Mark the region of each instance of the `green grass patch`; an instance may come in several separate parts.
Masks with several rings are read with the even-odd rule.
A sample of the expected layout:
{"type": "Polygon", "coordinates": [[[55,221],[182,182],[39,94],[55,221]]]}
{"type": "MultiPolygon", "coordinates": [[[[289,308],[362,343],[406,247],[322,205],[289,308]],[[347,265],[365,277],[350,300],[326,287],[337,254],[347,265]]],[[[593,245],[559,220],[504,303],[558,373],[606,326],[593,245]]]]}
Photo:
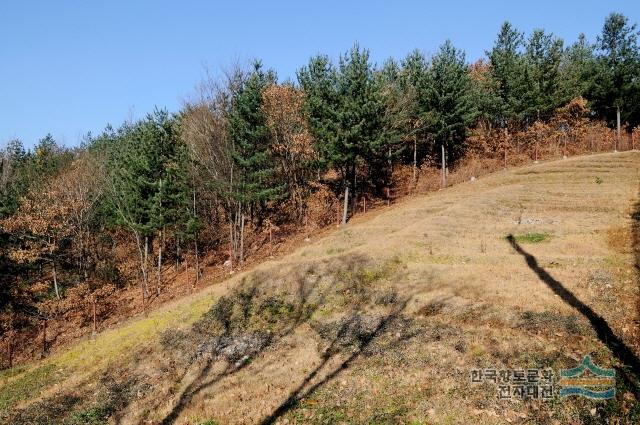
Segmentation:
{"type": "Polygon", "coordinates": [[[550,239],[551,235],[547,233],[527,233],[525,234],[513,235],[513,237],[517,243],[539,243],[550,239]]]}
{"type": "Polygon", "coordinates": [[[31,398],[37,395],[42,389],[56,381],[53,376],[56,366],[55,364],[47,364],[24,372],[21,376],[4,383],[0,390],[0,411],[5,410],[20,401],[31,398]]]}

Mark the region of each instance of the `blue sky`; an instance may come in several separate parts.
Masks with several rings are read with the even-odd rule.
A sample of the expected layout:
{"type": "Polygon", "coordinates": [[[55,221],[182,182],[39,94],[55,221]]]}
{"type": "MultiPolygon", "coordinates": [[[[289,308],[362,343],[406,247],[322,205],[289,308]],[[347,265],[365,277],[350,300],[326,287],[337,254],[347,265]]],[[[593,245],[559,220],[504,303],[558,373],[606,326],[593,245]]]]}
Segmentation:
{"type": "Polygon", "coordinates": [[[235,62],[260,57],[266,66],[274,68],[281,79],[295,76],[295,71],[315,53],[324,53],[337,57],[356,41],[371,50],[373,60],[380,63],[388,56],[400,58],[416,47],[432,54],[447,37],[466,51],[468,60],[479,59],[492,44],[501,23],[507,19],[525,32],[541,27],[572,43],[582,31],[593,41],[600,31],[605,17],[611,11],[623,12],[634,22],[640,22],[640,4],[639,0],[613,1],[462,1],[306,1],[141,1],[4,0],[0,5],[0,144],[17,136],[29,147],[50,131],[59,142],[75,146],[86,131],[99,132],[108,122],[117,125],[127,118],[140,118],[157,105],[176,112],[204,74],[205,66],[215,74],[235,62]]]}

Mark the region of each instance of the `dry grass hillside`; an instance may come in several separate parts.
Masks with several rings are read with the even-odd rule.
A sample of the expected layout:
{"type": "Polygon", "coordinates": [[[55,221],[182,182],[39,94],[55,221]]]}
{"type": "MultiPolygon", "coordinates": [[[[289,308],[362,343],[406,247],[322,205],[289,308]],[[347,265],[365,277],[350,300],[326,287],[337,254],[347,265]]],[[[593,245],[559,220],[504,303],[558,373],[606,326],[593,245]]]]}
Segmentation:
{"type": "Polygon", "coordinates": [[[639,279],[638,275],[640,154],[636,151],[571,158],[498,173],[369,213],[282,258],[274,260],[103,333],[37,363],[3,372],[0,376],[0,421],[7,423],[237,424],[254,423],[602,423],[607,418],[623,423],[638,423],[640,412],[637,399],[640,364],[639,279]],[[574,396],[565,398],[498,400],[495,384],[470,382],[472,369],[573,368],[588,354],[598,366],[617,368],[617,397],[608,401],[594,401],[574,396]]]}

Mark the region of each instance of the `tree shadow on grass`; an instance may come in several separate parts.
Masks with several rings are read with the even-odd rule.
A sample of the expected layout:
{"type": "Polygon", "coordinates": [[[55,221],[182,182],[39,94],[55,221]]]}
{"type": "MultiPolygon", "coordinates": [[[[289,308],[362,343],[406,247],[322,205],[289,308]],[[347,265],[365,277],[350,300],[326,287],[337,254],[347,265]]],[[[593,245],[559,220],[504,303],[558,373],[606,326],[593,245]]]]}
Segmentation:
{"type": "Polygon", "coordinates": [[[640,361],[633,351],[617,336],[608,324],[605,319],[598,314],[590,307],[580,300],[559,281],[554,278],[543,268],[538,263],[535,257],[527,252],[518,244],[513,235],[508,235],[507,240],[515,250],[519,254],[523,256],[527,264],[546,285],[557,295],[569,305],[575,309],[588,320],[602,343],[606,345],[609,349],[620,362],[623,366],[618,368],[626,385],[637,394],[639,389],[638,381],[640,377],[640,361]]]}
{"type": "Polygon", "coordinates": [[[336,334],[332,339],[328,347],[324,350],[320,364],[313,369],[305,378],[274,411],[261,421],[262,425],[272,424],[280,417],[296,406],[298,402],[332,380],[350,366],[352,362],[362,355],[375,339],[383,333],[387,325],[399,317],[411,297],[407,297],[400,301],[396,301],[388,313],[380,318],[374,328],[364,332],[356,333],[356,346],[348,356],[316,383],[310,384],[341,351],[340,344],[348,334],[353,333],[354,327],[358,327],[362,316],[358,313],[353,313],[343,320],[336,334]]]}
{"type": "MultiPolygon", "coordinates": [[[[294,299],[293,303],[272,293],[274,287],[269,288],[269,283],[274,283],[274,277],[266,274],[255,274],[241,284],[240,288],[228,296],[220,298],[213,307],[194,328],[194,334],[189,337],[201,342],[196,350],[200,353],[195,357],[205,357],[205,363],[182,392],[171,410],[160,423],[164,425],[174,423],[183,411],[198,394],[226,378],[240,371],[250,364],[249,358],[254,358],[275,344],[274,343],[291,334],[302,324],[308,321],[315,310],[324,305],[329,292],[334,290],[334,284],[322,285],[321,281],[326,274],[334,275],[337,280],[347,271],[366,268],[370,260],[363,255],[350,255],[335,259],[332,263],[323,265],[328,273],[316,273],[313,267],[301,268],[302,272],[292,278],[294,285],[288,295],[294,299]],[[254,333],[256,321],[271,328],[268,333],[254,333]],[[219,373],[213,372],[216,365],[221,365],[221,361],[227,362],[219,373]]],[[[189,368],[183,375],[182,381],[187,379],[189,368]]],[[[279,287],[280,283],[276,282],[275,288],[279,287]]]]}

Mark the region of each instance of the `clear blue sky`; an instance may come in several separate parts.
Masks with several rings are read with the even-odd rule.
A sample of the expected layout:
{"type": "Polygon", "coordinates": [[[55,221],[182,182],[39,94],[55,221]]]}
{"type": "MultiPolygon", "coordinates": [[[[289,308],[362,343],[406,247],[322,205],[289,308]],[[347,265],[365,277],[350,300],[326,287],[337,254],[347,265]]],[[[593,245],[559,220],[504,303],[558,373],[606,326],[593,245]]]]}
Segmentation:
{"type": "Polygon", "coordinates": [[[525,32],[541,27],[572,43],[582,31],[593,41],[601,29],[604,18],[611,11],[623,12],[634,22],[640,22],[640,1],[584,1],[541,0],[519,1],[366,1],[274,1],[156,1],[4,0],[0,7],[0,144],[17,136],[29,147],[48,132],[65,145],[75,145],[86,131],[99,132],[108,122],[118,126],[127,117],[139,118],[156,105],[176,112],[204,74],[205,65],[215,73],[235,62],[257,57],[277,71],[280,78],[294,77],[297,69],[313,54],[324,53],[337,57],[356,41],[370,49],[374,60],[380,64],[388,56],[400,58],[415,47],[431,54],[447,37],[466,52],[469,61],[480,58],[492,44],[501,23],[507,19],[525,32]]]}

